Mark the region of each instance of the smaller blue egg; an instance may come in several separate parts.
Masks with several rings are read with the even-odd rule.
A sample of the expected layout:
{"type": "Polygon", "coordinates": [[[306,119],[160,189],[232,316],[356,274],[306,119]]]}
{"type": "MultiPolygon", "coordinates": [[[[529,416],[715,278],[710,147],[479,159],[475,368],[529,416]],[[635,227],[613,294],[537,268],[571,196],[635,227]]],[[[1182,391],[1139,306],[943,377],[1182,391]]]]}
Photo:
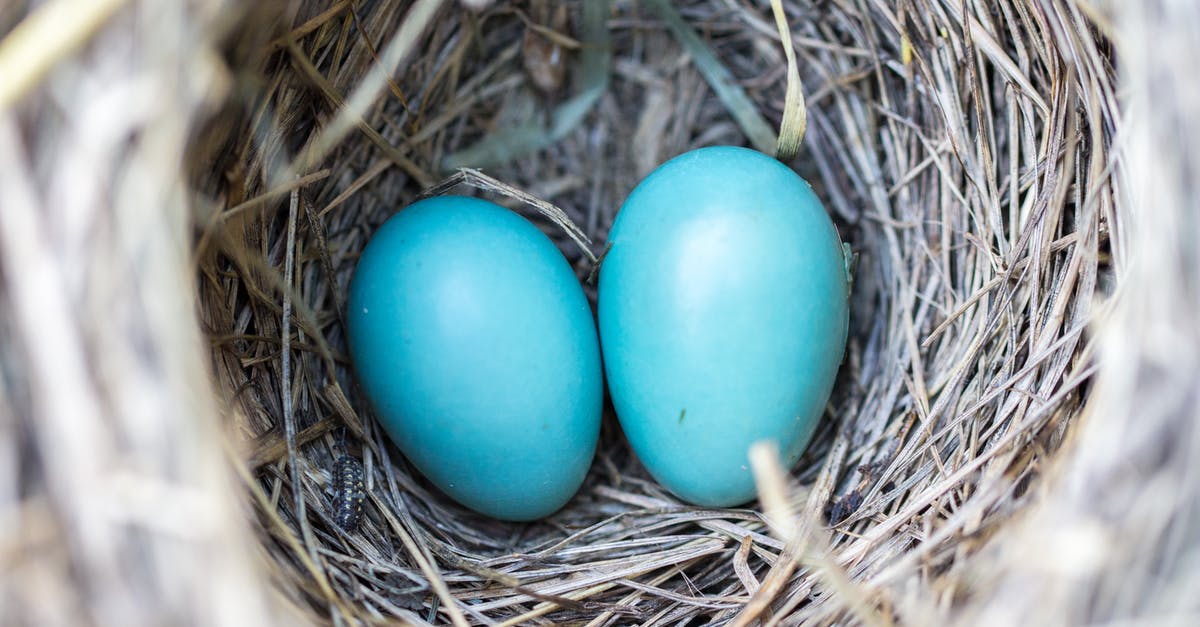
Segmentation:
{"type": "Polygon", "coordinates": [[[597,443],[602,405],[603,386],[597,333],[589,304],[571,267],[549,238],[522,217],[493,203],[474,198],[447,196],[417,201],[379,227],[364,250],[351,283],[347,322],[351,353],[357,377],[382,426],[406,457],[433,483],[460,503],[487,515],[504,520],[532,520],[553,513],[570,499],[586,476],[597,443]]]}

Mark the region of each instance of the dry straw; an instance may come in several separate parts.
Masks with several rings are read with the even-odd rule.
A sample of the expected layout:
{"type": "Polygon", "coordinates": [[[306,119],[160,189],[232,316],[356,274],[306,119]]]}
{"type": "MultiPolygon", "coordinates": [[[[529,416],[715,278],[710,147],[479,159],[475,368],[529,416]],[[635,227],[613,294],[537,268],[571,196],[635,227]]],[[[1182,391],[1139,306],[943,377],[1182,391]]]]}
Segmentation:
{"type": "Polygon", "coordinates": [[[336,0],[269,3],[142,1],[88,3],[52,0],[0,6],[0,285],[0,623],[15,624],[327,623],[582,624],[1067,624],[1120,621],[1195,624],[1200,538],[1197,409],[1200,374],[1200,228],[1196,216],[1200,115],[1190,60],[1200,57],[1200,9],[1164,0],[1109,5],[1085,0],[852,0],[569,3],[565,24],[549,3],[336,0]],[[460,165],[487,166],[455,189],[504,201],[554,234],[582,280],[590,276],[620,201],[655,164],[693,147],[721,143],[775,146],[774,128],[789,114],[788,76],[794,64],[807,104],[807,135],[791,165],[812,182],[859,255],[849,355],[818,437],[796,469],[780,469],[769,449],[754,451],[763,500],[743,510],[687,508],[648,478],[608,417],[598,455],[582,491],[562,512],[535,524],[497,523],[462,510],[424,482],[384,438],[349,376],[341,311],[354,261],[375,226],[460,165]],[[335,525],[331,471],[342,454],[364,463],[367,495],[361,526],[348,534],[335,525]],[[527,75],[548,60],[524,57],[559,47],[566,81],[527,75]]]}

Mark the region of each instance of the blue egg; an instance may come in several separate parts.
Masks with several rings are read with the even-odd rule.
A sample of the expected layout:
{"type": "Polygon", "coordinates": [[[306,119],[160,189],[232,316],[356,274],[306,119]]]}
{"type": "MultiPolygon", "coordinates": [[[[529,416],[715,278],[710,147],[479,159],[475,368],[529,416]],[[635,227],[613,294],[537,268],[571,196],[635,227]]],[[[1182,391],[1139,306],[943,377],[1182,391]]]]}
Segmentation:
{"type": "Polygon", "coordinates": [[[810,440],[829,397],[844,352],[848,325],[848,281],[842,246],[837,231],[809,185],[785,165],[757,151],[735,147],[709,147],[686,153],[660,166],[635,188],[619,212],[609,236],[610,248],[601,269],[599,289],[599,328],[610,392],[619,420],[635,452],[653,477],[680,498],[705,507],[737,506],[756,497],[747,452],[753,442],[773,439],[789,467],[795,463],[810,440]]]}
{"type": "Polygon", "coordinates": [[[413,465],[449,496],[480,513],[504,520],[531,520],[553,513],[570,499],[584,479],[596,448],[602,408],[603,382],[596,329],[590,306],[571,267],[549,238],[529,222],[505,208],[480,199],[446,196],[418,201],[386,221],[373,236],[360,257],[350,288],[347,325],[351,352],[357,378],[384,429],[413,465]]]}

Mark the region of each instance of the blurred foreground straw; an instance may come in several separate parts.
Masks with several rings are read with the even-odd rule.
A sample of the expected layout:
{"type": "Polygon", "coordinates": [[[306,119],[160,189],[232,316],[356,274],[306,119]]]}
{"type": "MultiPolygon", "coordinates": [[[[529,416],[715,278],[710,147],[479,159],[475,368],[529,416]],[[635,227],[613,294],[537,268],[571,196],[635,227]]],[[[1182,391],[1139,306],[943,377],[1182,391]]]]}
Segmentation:
{"type": "Polygon", "coordinates": [[[28,91],[57,63],[89,39],[127,0],[54,0],[41,6],[28,16],[0,41],[0,104],[0,109],[6,108],[28,91]]]}
{"type": "Polygon", "coordinates": [[[1098,326],[1102,366],[1077,435],[1064,450],[1050,478],[1048,491],[1029,517],[998,536],[991,550],[977,556],[974,572],[984,584],[962,616],[964,625],[1198,625],[1200,616],[1200,452],[1200,94],[1192,59],[1200,58],[1200,3],[1166,0],[1115,3],[1121,77],[1126,93],[1126,149],[1113,173],[1133,210],[1130,235],[1131,261],[1122,270],[1119,291],[1108,316],[1098,326]]]}
{"type": "Polygon", "coordinates": [[[196,316],[194,267],[190,263],[192,207],[181,172],[187,139],[195,117],[221,95],[221,68],[214,63],[213,37],[230,6],[212,0],[177,2],[105,0],[94,2],[53,1],[38,8],[3,43],[0,58],[0,186],[0,602],[0,624],[67,625],[270,624],[271,616],[260,546],[254,540],[231,473],[196,316]]]}

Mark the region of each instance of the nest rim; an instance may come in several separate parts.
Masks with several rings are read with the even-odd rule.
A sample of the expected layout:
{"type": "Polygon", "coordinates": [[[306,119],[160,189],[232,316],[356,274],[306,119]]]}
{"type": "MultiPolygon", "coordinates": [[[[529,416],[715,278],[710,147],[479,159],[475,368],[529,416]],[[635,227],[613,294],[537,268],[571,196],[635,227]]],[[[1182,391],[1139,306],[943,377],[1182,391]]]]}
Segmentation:
{"type": "MultiPolygon", "coordinates": [[[[352,134],[313,172],[281,189],[264,182],[279,154],[302,154],[321,123],[336,119],[334,92],[348,93],[376,58],[384,32],[413,18],[400,12],[293,15],[297,38],[268,62],[275,76],[264,93],[276,112],[267,141],[237,144],[239,125],[225,127],[241,162],[214,170],[243,177],[237,203],[226,175],[219,228],[201,233],[199,292],[218,382],[237,432],[258,437],[247,456],[261,494],[253,499],[276,580],[297,607],[335,607],[347,617],[466,622],[629,618],[633,602],[651,603],[650,620],[731,619],[774,585],[782,607],[764,610],[783,622],[848,615],[867,622],[853,592],[788,552],[786,539],[771,536],[770,511],[784,512],[837,563],[848,582],[897,577],[917,559],[953,544],[947,538],[914,552],[895,529],[940,507],[963,507],[972,489],[984,494],[992,515],[981,524],[993,530],[1028,504],[1027,491],[969,479],[1007,459],[1015,483],[1036,483],[1034,461],[1051,457],[1087,397],[1087,306],[1058,294],[1069,284],[1075,291],[1097,293],[1101,264],[1085,270],[1075,247],[1100,248],[1102,213],[1111,229],[1120,219],[1115,199],[1070,198],[1061,181],[1071,161],[1104,158],[1112,134],[1111,67],[1080,65],[1076,72],[1105,80],[1093,93],[1081,79],[1060,96],[1089,114],[1077,118],[1046,108],[1041,91],[1055,74],[1054,66],[1025,59],[1026,88],[987,45],[967,46],[963,30],[940,33],[936,24],[957,25],[945,6],[920,19],[838,7],[824,18],[810,5],[788,3],[795,31],[810,94],[811,135],[797,168],[823,192],[844,239],[864,255],[852,305],[852,343],[827,416],[793,475],[781,504],[712,511],[680,504],[639,470],[607,407],[600,449],[581,491],[561,512],[537,523],[498,523],[471,513],[438,494],[394,451],[354,389],[337,332],[348,272],[373,222],[424,193],[432,165],[506,111],[468,108],[401,159],[384,153],[371,133],[352,134]],[[976,80],[976,89],[956,103],[1013,133],[976,152],[1010,164],[981,187],[972,182],[981,162],[960,151],[957,163],[925,135],[938,130],[951,148],[970,149],[971,117],[951,122],[936,90],[949,79],[976,80]],[[368,509],[359,534],[341,533],[330,515],[329,472],[341,449],[364,460],[368,509]],[[956,203],[963,232],[930,229],[920,199],[939,201],[934,220],[953,221],[956,203]],[[1059,323],[1048,339],[1003,310],[1023,306],[1042,324],[1059,323]],[[1051,386],[1035,410],[1013,392],[1027,380],[1051,386]],[[991,81],[949,65],[969,55],[992,70],[991,81]],[[313,554],[327,583],[315,592],[300,582],[316,576],[297,550],[313,554]],[[339,63],[328,55],[357,31],[365,43],[339,63]],[[1005,446],[1043,447],[1017,468],[1005,446]],[[971,428],[963,415],[990,411],[1011,415],[971,428]],[[1066,146],[1053,167],[1036,170],[1051,145],[1066,146]],[[323,86],[297,56],[332,76],[323,86]],[[1100,118],[1097,146],[1081,129],[1100,118]],[[911,120],[880,105],[907,102],[911,120]],[[296,417],[290,438],[280,432],[288,413],[296,417]],[[602,565],[622,575],[589,578],[602,565]],[[814,588],[837,590],[838,595],[809,597],[814,588]],[[406,587],[380,580],[385,568],[406,587]],[[1000,353],[991,363],[977,359],[984,350],[1000,353]],[[875,62],[854,64],[873,49],[875,62]],[[869,179],[893,181],[891,191],[869,179]],[[979,381],[962,365],[973,362],[979,381]],[[1008,97],[1013,108],[994,111],[1008,97]]],[[[646,62],[646,48],[674,45],[654,20],[632,13],[613,15],[614,83],[586,123],[558,144],[494,170],[495,178],[552,201],[594,242],[603,242],[621,194],[646,164],[594,136],[643,137],[658,127],[660,152],[742,135],[687,64],[646,62]],[[636,126],[618,100],[635,89],[647,94],[636,126]],[[665,119],[646,119],[664,90],[673,109],[665,119]]],[[[447,60],[458,59],[500,84],[523,71],[508,42],[456,40],[490,22],[512,42],[530,23],[501,4],[484,14],[441,14],[421,37],[428,54],[413,60],[420,99],[397,83],[373,111],[389,144],[423,132],[418,107],[433,109],[447,60]],[[471,60],[471,46],[500,51],[471,60]]],[[[779,43],[761,28],[770,14],[700,2],[681,13],[702,25],[735,71],[752,67],[779,43]]],[[[557,241],[584,280],[597,250],[572,251],[559,232],[557,241]]],[[[767,112],[785,89],[778,77],[754,96],[767,112]]],[[[1036,21],[1016,14],[1012,21],[1049,37],[1036,21]]],[[[996,44],[998,24],[973,17],[996,44]]],[[[555,229],[536,213],[521,212],[553,234],[555,229]]],[[[1089,194],[1117,196],[1101,182],[1089,194]]],[[[959,573],[954,563],[927,580],[959,573]]]]}

